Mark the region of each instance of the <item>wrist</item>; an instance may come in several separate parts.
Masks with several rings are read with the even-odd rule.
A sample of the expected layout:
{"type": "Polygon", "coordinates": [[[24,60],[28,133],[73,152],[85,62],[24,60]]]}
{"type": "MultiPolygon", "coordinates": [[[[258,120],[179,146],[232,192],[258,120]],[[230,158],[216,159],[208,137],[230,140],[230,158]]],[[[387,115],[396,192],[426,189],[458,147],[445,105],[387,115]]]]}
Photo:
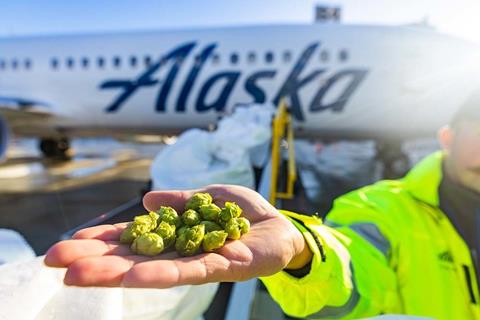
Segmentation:
{"type": "Polygon", "coordinates": [[[297,252],[290,261],[285,268],[286,269],[299,269],[305,266],[309,263],[310,263],[313,257],[313,254],[310,249],[305,239],[301,233],[297,230],[297,231],[300,235],[301,239],[299,248],[298,248],[297,252]]]}

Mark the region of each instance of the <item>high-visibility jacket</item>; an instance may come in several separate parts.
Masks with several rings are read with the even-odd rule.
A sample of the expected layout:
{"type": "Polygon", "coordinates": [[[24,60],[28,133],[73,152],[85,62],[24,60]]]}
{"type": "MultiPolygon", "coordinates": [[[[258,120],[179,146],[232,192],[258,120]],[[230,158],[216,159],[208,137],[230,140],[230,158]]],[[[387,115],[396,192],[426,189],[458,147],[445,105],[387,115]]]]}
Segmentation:
{"type": "Polygon", "coordinates": [[[317,217],[284,212],[303,234],[309,247],[314,254],[310,271],[305,277],[297,278],[284,271],[268,277],[261,278],[274,300],[281,306],[285,313],[295,317],[318,319],[328,318],[354,319],[382,314],[405,314],[449,320],[456,319],[480,319],[479,295],[475,270],[469,248],[447,217],[439,208],[438,188],[442,177],[442,153],[436,153],[427,157],[416,166],[401,180],[385,180],[349,193],[336,200],[324,223],[317,217]]]}

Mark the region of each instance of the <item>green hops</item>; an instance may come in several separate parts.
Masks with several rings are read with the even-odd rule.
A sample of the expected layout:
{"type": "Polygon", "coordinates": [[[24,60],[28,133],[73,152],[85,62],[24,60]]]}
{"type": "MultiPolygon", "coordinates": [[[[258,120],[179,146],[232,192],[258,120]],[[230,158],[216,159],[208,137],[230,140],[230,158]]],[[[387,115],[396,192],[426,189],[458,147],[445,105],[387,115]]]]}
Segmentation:
{"type": "Polygon", "coordinates": [[[223,230],[223,228],[219,225],[216,223],[212,221],[201,221],[200,224],[205,225],[205,230],[208,234],[208,232],[217,231],[223,230]]]}
{"type": "Polygon", "coordinates": [[[240,226],[237,220],[238,219],[233,218],[226,222],[224,228],[228,235],[228,238],[231,239],[236,240],[240,238],[241,237],[241,233],[240,226]]]}
{"type": "Polygon", "coordinates": [[[126,244],[133,243],[134,239],[143,234],[151,231],[156,228],[157,224],[158,217],[159,217],[157,213],[150,211],[148,215],[142,215],[134,217],[134,221],[128,224],[126,229],[122,233],[120,238],[120,242],[126,244]]]}
{"type": "Polygon", "coordinates": [[[242,210],[235,202],[225,202],[225,207],[221,208],[214,204],[211,195],[207,193],[196,193],[187,202],[183,214],[179,216],[175,209],[165,206],[160,207],[156,212],[152,211],[147,215],[135,216],[134,221],[130,222],[120,236],[120,243],[131,244],[131,249],[134,253],[149,256],[154,256],[169,248],[174,248],[181,256],[191,256],[201,252],[211,252],[222,247],[227,239],[237,240],[244,234],[249,232],[250,224],[246,218],[241,217],[242,210]]]}
{"type": "Polygon", "coordinates": [[[196,193],[188,200],[185,206],[185,210],[191,209],[196,210],[200,208],[200,206],[205,205],[211,204],[213,200],[212,199],[211,195],[207,193],[196,193]]]}
{"type": "Polygon", "coordinates": [[[204,220],[215,221],[217,221],[221,210],[218,206],[212,203],[210,204],[203,205],[199,207],[199,211],[202,216],[204,220]]]}
{"type": "Polygon", "coordinates": [[[176,236],[178,237],[188,229],[188,227],[187,226],[183,226],[179,228],[176,231],[176,236]]]}
{"type": "Polygon", "coordinates": [[[233,218],[236,218],[240,216],[242,212],[242,210],[236,203],[232,202],[226,202],[224,207],[221,211],[219,217],[219,218],[222,222],[226,222],[233,218]]]}
{"type": "Polygon", "coordinates": [[[174,244],[175,243],[176,235],[176,229],[175,225],[173,225],[169,224],[164,221],[162,221],[157,228],[156,230],[155,228],[155,233],[161,236],[163,240],[164,244],[164,247],[167,248],[174,244]]]}
{"type": "Polygon", "coordinates": [[[248,233],[250,229],[250,224],[249,220],[244,217],[239,217],[238,216],[237,221],[239,225],[240,229],[242,235],[248,233]]]}
{"type": "Polygon", "coordinates": [[[178,253],[184,256],[191,256],[198,252],[202,244],[203,239],[205,234],[205,225],[196,225],[188,229],[179,236],[175,244],[175,247],[178,253]]]}
{"type": "Polygon", "coordinates": [[[192,209],[188,209],[182,214],[181,219],[183,223],[187,226],[192,227],[199,224],[200,222],[200,217],[199,213],[192,209]]]}
{"type": "Polygon", "coordinates": [[[223,246],[228,235],[225,231],[221,230],[223,231],[214,231],[207,233],[204,237],[202,245],[204,251],[212,251],[215,249],[221,248],[223,246]]]}
{"type": "Polygon", "coordinates": [[[226,222],[224,226],[225,231],[228,233],[228,238],[231,239],[235,240],[239,239],[242,235],[249,232],[250,227],[250,223],[246,218],[242,217],[237,217],[239,218],[233,218],[226,222]]]}
{"type": "Polygon", "coordinates": [[[163,206],[157,211],[160,217],[160,221],[163,221],[169,224],[176,225],[174,226],[179,227],[181,226],[181,222],[180,218],[177,213],[176,210],[170,207],[165,207],[163,206]]]}
{"type": "Polygon", "coordinates": [[[164,243],[163,238],[159,235],[155,233],[147,233],[141,235],[134,240],[131,246],[131,249],[134,253],[149,256],[154,256],[160,253],[164,250],[164,243]]]}
{"type": "Polygon", "coordinates": [[[137,225],[133,223],[135,222],[132,222],[128,223],[126,228],[122,233],[120,237],[120,242],[126,244],[128,244],[132,242],[138,236],[145,232],[147,232],[150,230],[145,230],[142,225],[137,225]]]}

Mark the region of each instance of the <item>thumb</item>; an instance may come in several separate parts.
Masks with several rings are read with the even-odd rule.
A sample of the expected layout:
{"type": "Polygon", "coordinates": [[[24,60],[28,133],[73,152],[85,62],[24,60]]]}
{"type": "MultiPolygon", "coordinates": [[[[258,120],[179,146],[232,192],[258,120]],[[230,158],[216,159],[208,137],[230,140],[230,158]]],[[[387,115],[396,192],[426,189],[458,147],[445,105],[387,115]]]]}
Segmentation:
{"type": "Polygon", "coordinates": [[[168,191],[153,191],[149,192],[144,196],[143,201],[143,205],[147,211],[151,211],[158,210],[162,206],[169,206],[174,208],[178,212],[183,212],[184,207],[187,200],[195,193],[201,191],[195,190],[170,190],[168,191]]]}

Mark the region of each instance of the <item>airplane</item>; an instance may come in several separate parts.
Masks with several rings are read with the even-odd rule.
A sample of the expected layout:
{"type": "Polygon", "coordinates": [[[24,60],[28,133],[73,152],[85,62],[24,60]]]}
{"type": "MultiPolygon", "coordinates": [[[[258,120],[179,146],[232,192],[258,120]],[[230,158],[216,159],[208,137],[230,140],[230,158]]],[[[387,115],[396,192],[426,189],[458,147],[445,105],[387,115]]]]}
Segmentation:
{"type": "Polygon", "coordinates": [[[479,85],[479,47],[472,43],[439,33],[430,28],[415,26],[368,26],[337,24],[310,24],[302,25],[247,26],[188,30],[172,30],[100,34],[21,37],[0,39],[0,157],[6,153],[9,134],[39,137],[39,146],[46,157],[64,157],[69,147],[69,138],[77,136],[116,136],[136,134],[175,134],[192,127],[205,128],[239,104],[272,102],[277,105],[281,98],[286,98],[298,135],[322,137],[398,139],[413,136],[431,134],[451,117],[455,110],[474,88],[479,85]]]}

